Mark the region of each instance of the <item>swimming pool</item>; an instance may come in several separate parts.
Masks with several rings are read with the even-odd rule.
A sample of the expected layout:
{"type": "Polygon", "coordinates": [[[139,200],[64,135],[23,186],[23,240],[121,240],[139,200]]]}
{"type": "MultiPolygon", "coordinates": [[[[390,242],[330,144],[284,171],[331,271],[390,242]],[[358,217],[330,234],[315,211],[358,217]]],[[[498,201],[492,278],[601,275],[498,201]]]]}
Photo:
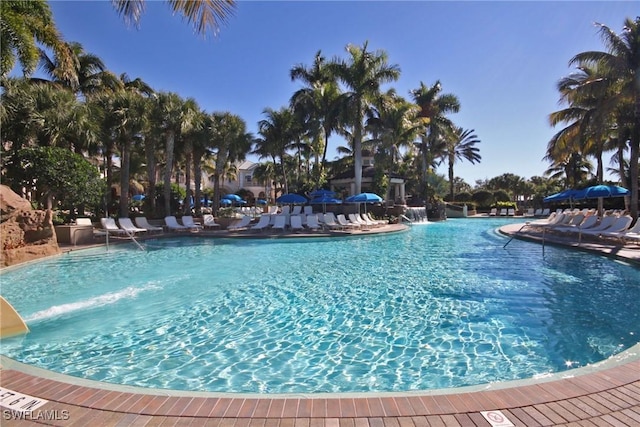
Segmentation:
{"type": "Polygon", "coordinates": [[[507,219],[455,220],[413,227],[410,231],[393,235],[337,239],[240,240],[195,238],[161,239],[150,242],[146,253],[129,246],[74,252],[56,259],[5,272],[2,276],[2,293],[26,319],[32,332],[26,336],[3,340],[2,353],[16,360],[70,375],[123,384],[158,388],[234,392],[287,393],[426,390],[526,378],[583,366],[606,358],[637,343],[640,320],[636,302],[640,299],[640,276],[637,268],[594,255],[547,246],[544,256],[539,245],[517,240],[504,249],[505,238],[494,232],[507,219]]]}

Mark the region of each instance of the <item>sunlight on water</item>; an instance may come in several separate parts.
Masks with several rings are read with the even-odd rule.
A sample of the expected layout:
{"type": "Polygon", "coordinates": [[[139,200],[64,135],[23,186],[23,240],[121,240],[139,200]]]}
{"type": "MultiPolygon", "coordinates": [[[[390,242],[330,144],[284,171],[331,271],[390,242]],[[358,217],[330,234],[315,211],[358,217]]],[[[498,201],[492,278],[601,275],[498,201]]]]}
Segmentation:
{"type": "Polygon", "coordinates": [[[27,320],[31,334],[3,341],[2,353],[17,360],[71,375],[124,384],[173,389],[270,393],[293,392],[392,391],[444,388],[539,376],[597,362],[636,344],[640,323],[636,302],[640,299],[640,277],[637,268],[585,253],[547,247],[543,258],[540,246],[516,240],[503,250],[505,239],[494,232],[506,219],[482,220],[454,220],[415,227],[401,234],[340,239],[237,240],[193,238],[159,239],[148,242],[145,253],[132,246],[73,252],[60,258],[2,273],[2,293],[27,320]]]}

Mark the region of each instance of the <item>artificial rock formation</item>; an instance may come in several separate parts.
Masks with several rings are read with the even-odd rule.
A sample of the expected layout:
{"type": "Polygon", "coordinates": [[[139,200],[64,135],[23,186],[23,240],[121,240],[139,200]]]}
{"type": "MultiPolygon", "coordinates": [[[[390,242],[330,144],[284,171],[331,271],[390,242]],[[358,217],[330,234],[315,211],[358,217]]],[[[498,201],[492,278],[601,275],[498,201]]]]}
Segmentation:
{"type": "Polygon", "coordinates": [[[4,267],[47,256],[55,255],[61,253],[57,240],[52,220],[53,214],[50,210],[44,211],[32,209],[29,201],[21,197],[6,186],[0,184],[0,240],[2,252],[1,266],[4,267]]]}

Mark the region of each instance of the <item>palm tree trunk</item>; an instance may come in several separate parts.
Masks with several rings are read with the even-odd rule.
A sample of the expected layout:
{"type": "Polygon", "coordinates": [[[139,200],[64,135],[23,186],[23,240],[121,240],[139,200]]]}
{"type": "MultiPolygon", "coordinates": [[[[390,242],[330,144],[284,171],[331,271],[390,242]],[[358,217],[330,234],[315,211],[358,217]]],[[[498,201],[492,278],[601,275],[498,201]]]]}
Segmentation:
{"type": "Polygon", "coordinates": [[[156,202],[155,198],[156,180],[156,170],[155,151],[153,141],[151,138],[145,138],[145,145],[144,143],[146,162],[146,166],[148,185],[145,200],[145,206],[148,211],[147,216],[156,217],[156,202]]]}
{"type": "Polygon", "coordinates": [[[448,160],[448,172],[450,188],[450,202],[454,202],[454,166],[453,168],[454,160],[451,155],[448,160]]]}
{"type": "Polygon", "coordinates": [[[362,105],[361,107],[362,102],[358,102],[358,111],[356,116],[356,120],[354,128],[353,155],[354,153],[354,172],[355,190],[355,194],[360,194],[362,191],[362,122],[363,118],[362,105]]]}
{"type": "Polygon", "coordinates": [[[129,180],[130,158],[130,141],[123,141],[122,146],[122,159],[120,179],[120,190],[119,213],[120,217],[128,217],[129,189],[129,180]]]}
{"type": "Polygon", "coordinates": [[[173,155],[175,140],[175,134],[173,130],[169,130],[166,135],[165,146],[165,150],[166,162],[164,174],[164,186],[163,190],[164,194],[164,215],[171,215],[171,206],[170,202],[171,190],[171,177],[173,165],[173,155]]]}
{"type": "Polygon", "coordinates": [[[195,211],[197,215],[201,215],[201,202],[200,204],[201,196],[201,191],[202,169],[201,167],[202,155],[199,151],[194,152],[193,160],[195,193],[194,197],[195,207],[195,211]]]}
{"type": "Polygon", "coordinates": [[[187,145],[185,155],[185,177],[186,197],[184,205],[184,212],[190,212],[191,208],[191,203],[190,199],[191,195],[191,189],[190,185],[191,179],[192,152],[189,144],[187,141],[187,145]]]}

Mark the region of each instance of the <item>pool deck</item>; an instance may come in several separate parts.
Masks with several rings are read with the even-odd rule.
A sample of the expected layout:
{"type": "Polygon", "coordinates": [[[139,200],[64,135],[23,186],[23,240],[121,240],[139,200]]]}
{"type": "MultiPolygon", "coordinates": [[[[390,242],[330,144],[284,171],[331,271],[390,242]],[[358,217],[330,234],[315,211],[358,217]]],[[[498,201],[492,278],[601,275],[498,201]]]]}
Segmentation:
{"type": "MultiPolygon", "coordinates": [[[[605,361],[582,368],[533,379],[454,389],[400,393],[262,395],[173,391],[120,386],[75,378],[32,367],[0,355],[0,402],[3,406],[1,426],[26,425],[99,426],[189,426],[250,427],[334,427],[509,426],[640,426],[640,343],[632,348],[605,361]],[[12,391],[48,401],[31,413],[13,414],[4,407],[21,405],[7,397],[12,391]]],[[[623,246],[597,241],[582,242],[578,247],[575,241],[559,236],[545,236],[545,243],[570,246],[640,263],[640,247],[623,246]]],[[[519,238],[542,242],[542,236],[520,230],[523,224],[512,223],[500,228],[502,233],[519,238]]],[[[402,231],[401,227],[385,227],[377,231],[402,231]]]]}

